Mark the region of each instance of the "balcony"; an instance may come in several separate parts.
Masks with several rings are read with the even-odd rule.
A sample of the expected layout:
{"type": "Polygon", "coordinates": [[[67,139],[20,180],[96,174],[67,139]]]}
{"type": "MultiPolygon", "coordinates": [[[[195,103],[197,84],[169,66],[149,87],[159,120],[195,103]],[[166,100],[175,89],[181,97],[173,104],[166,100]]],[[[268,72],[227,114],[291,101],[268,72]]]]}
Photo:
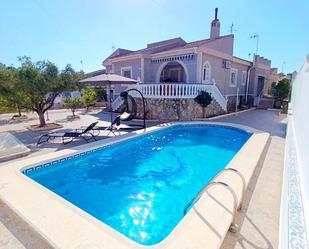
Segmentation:
{"type": "MultiPolygon", "coordinates": [[[[202,91],[206,91],[210,93],[214,99],[218,102],[222,109],[226,111],[227,105],[227,99],[222,95],[220,91],[215,84],[185,83],[142,83],[144,84],[129,85],[128,89],[136,88],[143,94],[145,98],[156,99],[178,99],[176,98],[185,99],[194,99],[202,91]]],[[[139,97],[138,95],[132,92],[132,96],[139,97]]]]}

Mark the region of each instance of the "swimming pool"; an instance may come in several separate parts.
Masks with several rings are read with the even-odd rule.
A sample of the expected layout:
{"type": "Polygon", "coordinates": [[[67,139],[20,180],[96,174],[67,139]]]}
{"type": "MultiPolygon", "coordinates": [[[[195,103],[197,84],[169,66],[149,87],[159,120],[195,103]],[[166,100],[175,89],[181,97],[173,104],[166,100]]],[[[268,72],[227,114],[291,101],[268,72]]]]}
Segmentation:
{"type": "Polygon", "coordinates": [[[164,239],[183,218],[183,210],[188,203],[215,175],[225,167],[249,138],[251,134],[239,129],[213,125],[176,125],[171,127],[140,136],[81,155],[57,162],[51,163],[49,167],[39,167],[25,170],[24,174],[103,222],[131,239],[143,245],[153,245],[164,239]]]}

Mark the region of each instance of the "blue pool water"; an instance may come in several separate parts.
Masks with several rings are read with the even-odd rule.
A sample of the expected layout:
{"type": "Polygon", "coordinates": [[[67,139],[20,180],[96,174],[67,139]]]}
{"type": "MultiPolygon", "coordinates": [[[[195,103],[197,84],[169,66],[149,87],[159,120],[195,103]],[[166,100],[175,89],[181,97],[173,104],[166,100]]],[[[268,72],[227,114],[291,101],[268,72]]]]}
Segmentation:
{"type": "Polygon", "coordinates": [[[143,245],[150,245],[158,243],[166,237],[180,221],[183,217],[183,210],[193,197],[220,171],[226,166],[251,135],[241,130],[221,126],[207,125],[177,125],[100,149],[82,156],[54,164],[50,167],[29,171],[24,173],[29,177],[126,236],[143,245]]]}

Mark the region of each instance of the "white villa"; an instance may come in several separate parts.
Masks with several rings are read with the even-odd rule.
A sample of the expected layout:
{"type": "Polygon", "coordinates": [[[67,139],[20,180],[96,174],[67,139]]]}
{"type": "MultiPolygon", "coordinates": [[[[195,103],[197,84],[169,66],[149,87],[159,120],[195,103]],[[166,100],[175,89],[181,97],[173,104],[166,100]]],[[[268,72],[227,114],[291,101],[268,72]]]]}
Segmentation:
{"type": "MultiPolygon", "coordinates": [[[[271,74],[271,61],[255,54],[253,62],[233,56],[234,38],[233,34],[220,36],[220,22],[217,16],[218,9],[215,10],[215,18],[211,23],[210,38],[189,43],[185,41],[180,37],[168,40],[147,44],[146,48],[140,50],[134,51],[119,48],[107,58],[103,62],[107,72],[113,73],[138,80],[141,83],[136,86],[142,91],[146,98],[157,99],[191,99],[195,98],[200,90],[204,90],[208,91],[224,111],[235,109],[236,100],[236,96],[239,95],[238,103],[252,106],[256,104],[255,99],[268,91],[267,87],[273,82],[267,82],[272,79],[271,74]]],[[[114,85],[114,97],[116,97],[123,88],[114,85]]],[[[117,103],[114,103],[114,107],[117,107],[117,103]]]]}

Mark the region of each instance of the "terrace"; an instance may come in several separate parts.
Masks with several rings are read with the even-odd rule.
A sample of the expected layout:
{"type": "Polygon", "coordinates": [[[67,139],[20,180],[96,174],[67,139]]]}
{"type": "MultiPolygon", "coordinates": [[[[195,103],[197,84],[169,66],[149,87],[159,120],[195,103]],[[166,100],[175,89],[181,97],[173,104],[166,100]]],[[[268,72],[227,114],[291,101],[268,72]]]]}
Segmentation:
{"type": "MultiPolygon", "coordinates": [[[[193,99],[198,96],[201,91],[205,91],[210,93],[215,100],[219,103],[222,109],[227,110],[227,100],[221,93],[217,87],[215,83],[209,84],[198,84],[180,83],[177,82],[173,83],[146,83],[134,85],[129,87],[128,89],[132,88],[136,88],[141,91],[145,98],[154,99],[193,99]]],[[[135,96],[138,97],[138,95],[135,96]]]]}

